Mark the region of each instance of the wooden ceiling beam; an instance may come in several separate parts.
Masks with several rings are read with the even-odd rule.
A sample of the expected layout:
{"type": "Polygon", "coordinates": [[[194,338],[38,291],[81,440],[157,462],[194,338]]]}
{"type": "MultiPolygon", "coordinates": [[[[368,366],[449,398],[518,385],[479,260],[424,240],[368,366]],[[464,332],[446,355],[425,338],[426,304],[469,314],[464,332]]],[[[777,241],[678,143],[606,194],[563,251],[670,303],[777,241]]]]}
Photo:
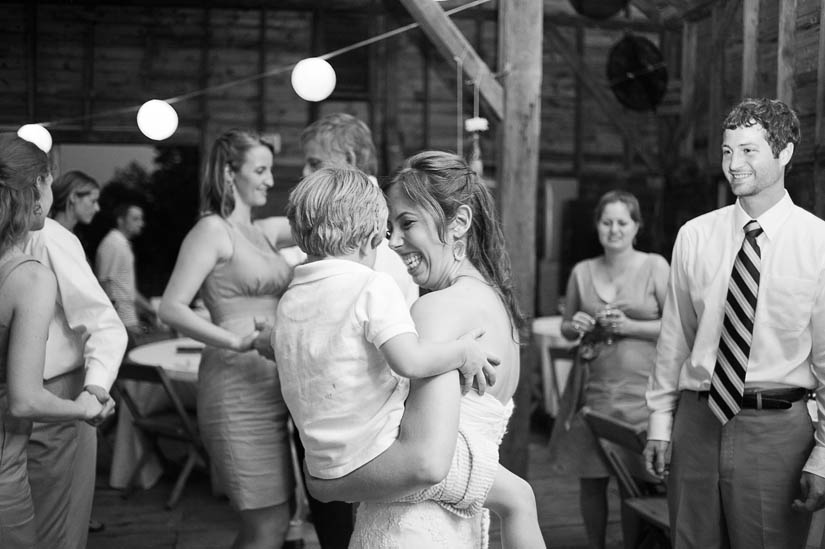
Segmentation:
{"type": "Polygon", "coordinates": [[[671,30],[677,30],[681,28],[683,21],[677,9],[669,5],[660,6],[661,3],[654,0],[631,0],[630,3],[646,16],[652,23],[663,26],[671,30]]]}
{"type": "Polygon", "coordinates": [[[472,46],[460,30],[439,5],[431,0],[400,0],[439,52],[450,62],[460,61],[464,73],[468,79],[478,83],[479,93],[500,121],[503,117],[504,109],[504,95],[503,88],[495,78],[493,73],[472,46]]]}

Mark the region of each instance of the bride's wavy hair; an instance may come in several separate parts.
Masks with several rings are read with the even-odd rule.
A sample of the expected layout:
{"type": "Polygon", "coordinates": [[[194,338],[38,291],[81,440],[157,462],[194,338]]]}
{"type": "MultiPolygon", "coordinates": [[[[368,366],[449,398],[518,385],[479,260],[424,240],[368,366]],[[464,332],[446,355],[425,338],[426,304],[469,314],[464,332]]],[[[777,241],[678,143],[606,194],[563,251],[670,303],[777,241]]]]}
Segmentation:
{"type": "Polygon", "coordinates": [[[507,310],[513,327],[517,332],[524,324],[524,317],[520,310],[513,288],[509,255],[506,250],[504,235],[497,217],[492,195],[477,175],[462,158],[454,154],[440,151],[424,151],[407,159],[397,173],[384,189],[386,194],[394,186],[398,185],[405,197],[432,216],[442,242],[446,244],[447,226],[454,218],[460,206],[467,205],[472,212],[472,221],[467,240],[467,257],[499,295],[507,310]]]}

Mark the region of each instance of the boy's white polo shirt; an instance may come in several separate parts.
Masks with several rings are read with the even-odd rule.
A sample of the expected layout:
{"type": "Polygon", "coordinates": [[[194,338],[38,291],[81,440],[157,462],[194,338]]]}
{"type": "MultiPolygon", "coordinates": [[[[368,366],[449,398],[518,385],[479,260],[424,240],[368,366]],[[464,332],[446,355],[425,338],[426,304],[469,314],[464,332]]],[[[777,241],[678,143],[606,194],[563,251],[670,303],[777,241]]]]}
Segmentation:
{"type": "Polygon", "coordinates": [[[353,261],[334,259],[325,259],[295,267],[293,280],[279,303],[273,340],[283,395],[298,428],[306,451],[307,466],[312,475],[321,478],[338,478],[368,462],[386,450],[396,439],[409,387],[408,380],[395,375],[388,366],[379,348],[391,338],[404,333],[417,333],[401,290],[390,276],[353,261]]]}

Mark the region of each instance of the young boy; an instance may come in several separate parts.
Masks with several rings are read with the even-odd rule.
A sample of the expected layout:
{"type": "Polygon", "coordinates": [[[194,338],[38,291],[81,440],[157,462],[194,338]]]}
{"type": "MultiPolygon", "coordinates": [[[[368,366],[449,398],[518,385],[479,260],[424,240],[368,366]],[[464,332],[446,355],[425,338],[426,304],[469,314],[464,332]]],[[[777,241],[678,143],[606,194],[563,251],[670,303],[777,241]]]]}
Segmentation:
{"type": "Polygon", "coordinates": [[[456,449],[448,475],[438,484],[398,499],[412,502],[431,499],[460,516],[470,516],[479,511],[490,491],[490,501],[502,501],[495,511],[507,521],[518,502],[507,501],[513,492],[499,473],[497,449],[488,444],[473,444],[457,433],[457,418],[442,417],[442,399],[455,398],[455,394],[433,395],[431,404],[404,413],[410,378],[432,377],[458,368],[466,380],[475,375],[484,390],[482,370],[499,361],[485,354],[473,340],[482,334],[472,332],[453,342],[435,343],[420,341],[400,290],[389,276],[372,270],[376,248],[386,232],[387,206],[381,191],[358,169],[322,169],[305,178],[290,195],[287,213],[294,238],[309,260],[295,269],[295,277],[279,303],[273,339],[283,394],[306,450],[306,467],[313,476],[324,479],[340,478],[376,458],[394,445],[403,444],[418,456],[446,451],[442,442],[449,438],[456,449]],[[403,415],[404,422],[418,426],[410,437],[398,438],[403,415]]]}

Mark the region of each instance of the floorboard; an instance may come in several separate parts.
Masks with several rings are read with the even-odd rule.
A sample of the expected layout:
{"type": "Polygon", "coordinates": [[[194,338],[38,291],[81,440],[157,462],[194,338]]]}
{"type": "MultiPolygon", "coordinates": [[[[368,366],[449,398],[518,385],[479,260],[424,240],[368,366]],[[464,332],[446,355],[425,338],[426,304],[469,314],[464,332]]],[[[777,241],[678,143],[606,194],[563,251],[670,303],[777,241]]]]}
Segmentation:
{"type": "MultiPolygon", "coordinates": [[[[151,489],[137,491],[125,500],[121,491],[112,489],[106,485],[107,471],[101,466],[95,497],[93,517],[106,525],[102,532],[90,534],[87,549],[226,549],[232,544],[238,518],[226,499],[212,496],[208,476],[203,472],[195,471],[184,489],[183,495],[175,510],[166,510],[163,505],[172,487],[173,476],[165,477],[151,489]]],[[[535,491],[541,529],[548,547],[556,549],[584,549],[588,546],[578,507],[578,483],[576,479],[552,470],[548,465],[549,456],[545,436],[534,433],[529,444],[529,465],[528,478],[535,491]]],[[[619,549],[621,545],[618,498],[615,482],[610,485],[610,512],[607,537],[608,549],[619,549]]],[[[292,544],[293,548],[320,549],[310,522],[292,529],[299,541],[292,544]]],[[[501,549],[498,523],[494,518],[491,530],[491,549],[501,549]]]]}

